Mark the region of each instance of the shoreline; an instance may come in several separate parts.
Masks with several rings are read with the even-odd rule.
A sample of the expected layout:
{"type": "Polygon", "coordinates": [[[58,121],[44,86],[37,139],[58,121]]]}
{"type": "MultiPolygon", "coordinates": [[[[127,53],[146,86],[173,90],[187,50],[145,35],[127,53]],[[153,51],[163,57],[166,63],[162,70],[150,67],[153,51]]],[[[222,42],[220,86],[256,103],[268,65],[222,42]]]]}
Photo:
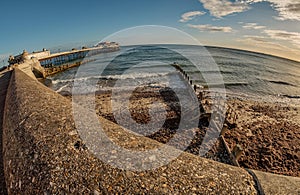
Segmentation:
{"type": "MultiPolygon", "coordinates": [[[[241,167],[289,176],[300,177],[300,171],[296,168],[300,166],[300,150],[296,147],[300,145],[300,135],[298,131],[300,127],[300,106],[295,105],[288,102],[272,102],[256,101],[248,99],[244,99],[231,97],[227,97],[227,105],[231,106],[238,115],[237,124],[233,129],[227,131],[224,137],[231,150],[237,144],[241,145],[244,149],[244,153],[238,161],[241,167]]],[[[153,96],[153,92],[158,89],[148,88],[147,94],[141,88],[138,93],[133,94],[133,101],[130,108],[132,118],[137,122],[141,124],[147,124],[150,120],[148,109],[153,102],[161,98],[157,95],[153,96]]],[[[167,143],[177,129],[174,124],[178,123],[178,117],[172,108],[167,111],[167,123],[165,123],[164,128],[148,137],[162,143],[167,143]]],[[[97,115],[101,116],[115,123],[117,123],[111,110],[111,91],[98,91],[96,94],[96,111],[97,115]]],[[[209,152],[205,156],[206,158],[232,165],[230,161],[229,155],[226,151],[224,146],[218,140],[209,152]]],[[[195,137],[185,151],[195,155],[199,155],[199,149],[204,136],[207,130],[205,126],[195,129],[195,137]]],[[[72,98],[69,93],[60,92],[60,94],[70,99],[72,98]]],[[[168,99],[169,106],[173,104],[175,100],[168,99]]]]}

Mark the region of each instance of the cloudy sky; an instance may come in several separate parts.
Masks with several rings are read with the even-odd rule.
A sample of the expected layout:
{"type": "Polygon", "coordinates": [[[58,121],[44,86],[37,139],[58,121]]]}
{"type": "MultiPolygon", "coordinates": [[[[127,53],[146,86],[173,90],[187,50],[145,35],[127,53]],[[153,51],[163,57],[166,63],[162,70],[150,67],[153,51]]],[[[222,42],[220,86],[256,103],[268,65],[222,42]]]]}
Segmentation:
{"type": "Polygon", "coordinates": [[[140,25],[162,25],[176,28],[190,34],[199,40],[202,44],[208,45],[243,49],[276,55],[300,61],[300,0],[151,0],[94,0],[84,1],[80,0],[46,1],[29,0],[23,1],[12,0],[2,2],[0,10],[0,64],[7,55],[20,53],[24,49],[30,51],[56,47],[73,43],[94,41],[99,40],[113,33],[123,29],[140,25]]]}
{"type": "Polygon", "coordinates": [[[183,23],[186,27],[194,29],[193,35],[200,39],[204,44],[238,48],[267,53],[294,59],[300,61],[300,0],[239,0],[235,1],[223,0],[199,0],[199,4],[201,4],[202,9],[194,9],[182,14],[181,18],[179,22],[183,23]],[[197,32],[202,32],[201,34],[197,35],[197,32]],[[205,34],[205,38],[200,36],[205,34]]]}

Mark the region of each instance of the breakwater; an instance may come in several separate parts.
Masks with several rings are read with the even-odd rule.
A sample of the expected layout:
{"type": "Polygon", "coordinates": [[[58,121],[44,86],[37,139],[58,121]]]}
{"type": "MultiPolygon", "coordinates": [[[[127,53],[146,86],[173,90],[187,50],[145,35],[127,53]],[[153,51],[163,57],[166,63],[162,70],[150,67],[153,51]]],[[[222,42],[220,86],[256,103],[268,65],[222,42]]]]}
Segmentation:
{"type": "Polygon", "coordinates": [[[231,107],[225,108],[225,105],[222,105],[222,101],[224,102],[223,97],[217,93],[211,94],[213,92],[205,91],[195,84],[193,84],[193,80],[191,80],[189,75],[184,71],[180,65],[175,62],[170,66],[173,66],[181,75],[183,79],[187,81],[194,90],[196,94],[199,99],[199,106],[201,114],[200,116],[200,120],[206,120],[207,123],[212,122],[213,129],[211,126],[210,131],[216,131],[219,135],[218,140],[220,140],[222,144],[225,151],[229,157],[224,161],[232,165],[239,166],[238,159],[242,156],[243,152],[243,148],[237,144],[232,151],[230,149],[224,137],[225,133],[234,126],[236,126],[237,115],[231,107]],[[213,105],[208,103],[214,101],[214,107],[212,112],[213,105]],[[209,120],[213,117],[215,117],[215,120],[209,120]],[[225,123],[223,127],[223,122],[225,123]],[[224,117],[222,116],[227,115],[224,117]],[[220,120],[222,119],[225,121],[220,120]]]}
{"type": "MultiPolygon", "coordinates": [[[[256,185],[258,181],[266,194],[299,194],[300,178],[282,176],[256,171],[251,171],[256,175],[256,179],[244,169],[216,162],[183,152],[179,157],[170,163],[157,169],[141,172],[122,170],[112,167],[96,158],[84,144],[77,132],[72,113],[72,102],[46,87],[18,68],[14,68],[5,78],[9,84],[6,91],[4,85],[0,85],[6,94],[5,103],[5,109],[3,109],[3,145],[3,161],[4,179],[8,194],[57,193],[77,193],[96,194],[119,193],[186,193],[200,193],[207,194],[211,193],[226,194],[234,193],[243,194],[260,194],[256,185]]],[[[144,137],[133,135],[119,126],[103,118],[99,117],[105,131],[109,137],[113,138],[116,143],[125,144],[126,148],[136,149],[141,148],[149,149],[159,147],[160,143],[144,137]],[[129,140],[125,143],[120,140],[129,140]]],[[[90,112],[81,107],[83,118],[87,120],[90,112]]]]}

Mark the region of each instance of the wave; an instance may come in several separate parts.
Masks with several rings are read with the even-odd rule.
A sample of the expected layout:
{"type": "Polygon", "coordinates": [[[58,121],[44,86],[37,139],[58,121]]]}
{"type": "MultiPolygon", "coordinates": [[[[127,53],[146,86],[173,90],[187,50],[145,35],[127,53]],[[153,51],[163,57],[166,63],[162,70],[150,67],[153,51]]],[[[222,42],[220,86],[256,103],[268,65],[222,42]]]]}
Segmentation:
{"type": "Polygon", "coordinates": [[[52,80],[52,84],[55,85],[63,83],[68,83],[76,81],[74,80],[81,81],[85,81],[92,78],[93,77],[86,78],[88,77],[84,78],[80,78],[74,79],[75,78],[67,79],[58,79],[52,80]]]}
{"type": "Polygon", "coordinates": [[[172,72],[167,72],[165,73],[147,73],[139,74],[141,73],[129,74],[115,75],[97,76],[91,76],[79,78],[64,79],[60,79],[52,80],[52,83],[56,85],[62,83],[67,83],[77,81],[86,81],[96,79],[111,80],[115,80],[134,79],[141,79],[146,78],[161,77],[166,76],[170,74],[172,74],[172,72]]]}
{"type": "Polygon", "coordinates": [[[141,66],[137,66],[133,68],[140,69],[147,69],[162,68],[172,68],[170,65],[166,64],[157,64],[159,65],[151,64],[152,63],[141,66]]]}
{"type": "Polygon", "coordinates": [[[224,87],[225,85],[225,87],[236,86],[246,86],[250,84],[247,82],[228,82],[226,83],[215,83],[207,85],[206,83],[206,85],[204,84],[205,85],[201,84],[205,87],[214,88],[224,87]]]}
{"type": "Polygon", "coordinates": [[[64,89],[70,86],[68,85],[70,84],[67,84],[60,87],[60,88],[55,91],[58,92],[58,93],[62,91],[66,91],[64,89]]]}
{"type": "MultiPolygon", "coordinates": [[[[122,54],[122,50],[118,57],[110,63],[110,59],[105,55],[96,56],[97,62],[90,62],[90,66],[86,66],[85,72],[88,74],[73,78],[76,73],[77,69],[71,69],[52,78],[53,88],[62,91],[68,90],[72,86],[74,81],[85,82],[92,84],[96,83],[105,90],[109,90],[116,84],[115,80],[124,81],[124,86],[142,83],[143,79],[147,82],[162,82],[166,78],[165,75],[170,74],[172,84],[174,83],[179,85],[182,78],[177,73],[169,64],[176,61],[188,75],[191,80],[193,80],[193,84],[200,84],[208,87],[213,90],[225,87],[227,91],[238,92],[259,96],[267,97],[271,95],[279,99],[283,99],[289,101],[299,101],[300,91],[299,92],[300,81],[297,73],[299,73],[299,63],[279,58],[256,53],[225,48],[209,47],[208,49],[220,69],[214,68],[208,64],[203,65],[201,72],[186,59],[172,53],[165,49],[162,44],[162,48],[153,46],[135,47],[125,47],[126,51],[122,54]],[[95,67],[101,65],[110,64],[101,75],[93,71],[95,67]],[[220,74],[223,76],[223,81],[216,80],[220,74]],[[204,78],[208,78],[214,83],[208,84],[204,78]],[[147,71],[146,68],[150,68],[154,71],[147,71]],[[137,71],[128,71],[132,68],[137,71]],[[138,79],[134,82],[130,82],[134,79],[138,79]],[[146,62],[141,64],[138,62],[146,62]],[[176,76],[171,75],[176,73],[176,76]],[[148,79],[144,78],[151,77],[148,79]]],[[[198,47],[184,46],[173,46],[177,49],[192,56],[205,55],[198,47]]],[[[203,61],[196,62],[201,65],[203,61]]]]}
{"type": "Polygon", "coordinates": [[[188,70],[184,71],[188,74],[190,73],[191,74],[219,74],[221,73],[223,75],[227,74],[232,75],[238,74],[234,71],[218,70],[201,70],[201,71],[197,69],[198,70],[188,70]]]}
{"type": "Polygon", "coordinates": [[[247,82],[227,82],[229,83],[225,83],[225,86],[246,86],[250,84],[247,82]]]}
{"type": "Polygon", "coordinates": [[[292,95],[282,94],[279,96],[284,97],[285,97],[293,99],[300,99],[300,95],[292,95]]]}
{"type": "Polygon", "coordinates": [[[279,70],[269,69],[266,68],[265,71],[274,75],[275,74],[283,76],[284,74],[284,76],[293,77],[298,77],[298,76],[297,72],[292,73],[290,72],[283,72],[279,70]]]}
{"type": "Polygon", "coordinates": [[[107,86],[97,85],[95,89],[95,86],[84,86],[81,91],[81,87],[75,88],[76,91],[73,91],[74,89],[72,85],[71,83],[64,85],[55,91],[59,93],[67,93],[72,94],[73,92],[76,94],[88,94],[93,93],[100,94],[104,92],[110,91],[115,93],[117,94],[121,92],[130,92],[134,91],[137,87],[144,86],[146,86],[153,89],[161,89],[167,87],[169,87],[179,89],[186,89],[186,85],[183,85],[179,83],[171,83],[167,81],[158,81],[160,82],[155,82],[143,83],[140,85],[117,85],[107,86]]]}
{"type": "Polygon", "coordinates": [[[297,85],[292,84],[288,82],[275,80],[264,80],[271,83],[283,85],[296,87],[297,85]]]}

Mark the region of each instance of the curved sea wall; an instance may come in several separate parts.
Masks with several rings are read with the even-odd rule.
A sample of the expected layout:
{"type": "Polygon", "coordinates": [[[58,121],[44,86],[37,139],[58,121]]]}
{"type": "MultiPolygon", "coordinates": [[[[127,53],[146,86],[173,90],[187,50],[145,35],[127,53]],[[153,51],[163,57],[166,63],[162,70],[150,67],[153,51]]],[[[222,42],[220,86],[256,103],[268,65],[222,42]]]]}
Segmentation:
{"type": "MultiPolygon", "coordinates": [[[[179,157],[168,164],[157,169],[141,172],[136,172],[117,169],[99,160],[87,149],[77,132],[72,113],[72,102],[43,85],[20,70],[16,68],[12,73],[6,97],[3,125],[3,163],[6,187],[9,194],[58,193],[100,194],[115,193],[131,193],[176,194],[180,193],[187,194],[199,193],[206,194],[212,193],[221,194],[255,194],[263,192],[257,190],[257,180],[261,184],[265,193],[292,194],[299,193],[300,185],[300,179],[256,172],[256,179],[244,169],[223,164],[183,152],[179,157]],[[269,183],[276,180],[277,184],[269,183]]],[[[116,143],[120,142],[125,148],[134,148],[138,147],[147,149],[160,146],[160,143],[150,139],[132,134],[126,131],[119,126],[103,118],[99,117],[106,132],[116,143]],[[125,144],[120,140],[128,140],[125,144]]],[[[88,112],[81,108],[83,114],[88,112]]]]}

